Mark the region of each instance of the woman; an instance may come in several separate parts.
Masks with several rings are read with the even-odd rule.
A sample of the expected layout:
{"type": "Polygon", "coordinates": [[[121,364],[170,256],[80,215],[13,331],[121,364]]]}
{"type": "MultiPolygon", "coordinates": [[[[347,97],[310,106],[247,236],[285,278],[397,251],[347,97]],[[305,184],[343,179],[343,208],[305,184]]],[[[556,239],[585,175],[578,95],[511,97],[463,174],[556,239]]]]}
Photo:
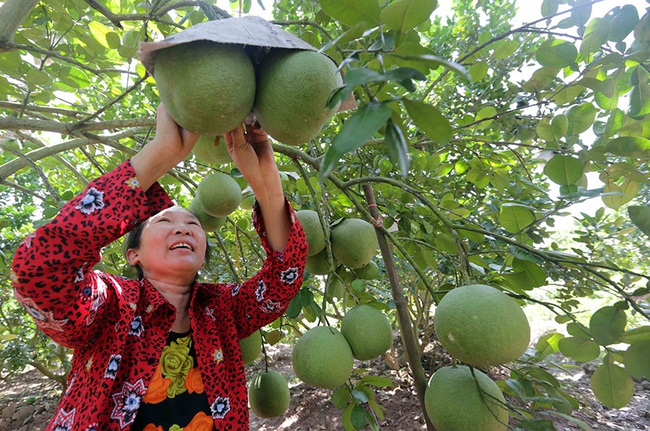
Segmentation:
{"type": "Polygon", "coordinates": [[[16,297],[26,308],[40,328],[57,343],[75,349],[67,387],[48,430],[207,430],[249,430],[246,382],[238,341],[281,316],[302,283],[307,247],[303,231],[284,195],[267,133],[249,125],[235,129],[225,136],[230,154],[257,197],[252,219],[268,256],[260,272],[242,284],[206,284],[193,281],[204,263],[206,239],[199,222],[191,213],[174,205],[156,181],[189,155],[198,136],[178,127],[162,104],[158,110],[155,138],[133,157],[105,175],[89,183],[84,193],[68,202],[54,219],[24,239],[14,256],[12,280],[16,297]],[[93,270],[102,248],[135,228],[126,256],[129,263],[138,267],[142,280],[133,280],[93,270]]]}

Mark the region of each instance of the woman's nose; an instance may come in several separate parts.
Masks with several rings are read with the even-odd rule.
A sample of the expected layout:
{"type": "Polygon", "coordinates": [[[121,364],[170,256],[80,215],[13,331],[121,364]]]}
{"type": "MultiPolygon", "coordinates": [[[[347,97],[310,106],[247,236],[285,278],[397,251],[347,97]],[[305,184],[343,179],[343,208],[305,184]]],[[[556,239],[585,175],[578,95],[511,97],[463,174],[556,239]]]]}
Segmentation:
{"type": "Polygon", "coordinates": [[[176,228],[176,229],[175,233],[181,235],[192,235],[192,231],[187,224],[183,223],[179,223],[176,228]]]}

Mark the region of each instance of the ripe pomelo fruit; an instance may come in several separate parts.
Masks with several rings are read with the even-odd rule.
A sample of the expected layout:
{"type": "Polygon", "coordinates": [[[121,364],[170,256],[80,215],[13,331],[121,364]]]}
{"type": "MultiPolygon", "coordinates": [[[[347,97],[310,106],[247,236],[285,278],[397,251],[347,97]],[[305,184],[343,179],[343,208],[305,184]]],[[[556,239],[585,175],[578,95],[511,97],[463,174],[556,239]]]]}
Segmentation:
{"type": "Polygon", "coordinates": [[[390,323],[384,314],[376,308],[367,304],[362,304],[352,308],[346,313],[341,321],[341,332],[349,344],[355,359],[366,360],[372,359],[386,352],[390,347],[392,343],[392,328],[390,323]]]}
{"type": "Polygon", "coordinates": [[[253,109],[260,124],[273,138],[287,145],[302,145],[316,137],[322,128],[336,112],[339,105],[327,109],[326,105],[331,93],[337,88],[343,85],[343,81],[335,63],[325,55],[314,51],[298,50],[273,49],[264,59],[258,68],[257,90],[253,109]]]}
{"type": "Polygon", "coordinates": [[[435,311],[434,320],[434,328],[442,346],[458,360],[476,366],[500,365],[518,358],[524,353],[530,340],[530,326],[525,314],[516,301],[504,293],[490,286],[477,284],[461,286],[452,290],[443,297],[435,311]]]}
{"type": "Polygon", "coordinates": [[[375,229],[371,224],[361,219],[352,218],[344,220],[332,227],[331,232],[331,238],[332,252],[339,262],[352,269],[357,269],[367,265],[375,254],[378,244],[375,229]]]}
{"type": "Polygon", "coordinates": [[[198,41],[177,45],[157,51],[155,59],[154,76],[161,100],[174,120],[182,127],[190,131],[206,135],[222,135],[240,125],[251,110],[254,101],[256,88],[255,72],[252,62],[241,46],[233,44],[222,44],[204,41],[198,41]]]}
{"type": "Polygon", "coordinates": [[[370,280],[378,277],[380,272],[379,266],[375,262],[371,261],[363,267],[353,270],[357,277],[366,280],[370,280]]]}
{"type": "Polygon", "coordinates": [[[226,221],[226,217],[216,217],[209,214],[204,211],[197,198],[193,199],[188,208],[188,210],[196,216],[205,232],[213,232],[219,229],[224,225],[226,221]]]}
{"type": "Polygon", "coordinates": [[[501,391],[495,382],[482,372],[477,369],[472,370],[466,366],[451,367],[447,366],[439,369],[433,374],[428,383],[425,393],[425,408],[430,420],[438,431],[506,431],[509,415],[503,404],[505,400],[501,391]],[[478,389],[477,384],[482,389],[478,389]]]}
{"type": "Polygon", "coordinates": [[[258,357],[261,352],[262,348],[262,337],[259,329],[249,336],[239,341],[240,346],[242,355],[242,360],[245,365],[252,363],[258,357]]]}
{"type": "MultiPolygon", "coordinates": [[[[328,262],[327,249],[323,249],[322,251],[317,254],[312,256],[308,256],[305,263],[305,267],[311,274],[318,275],[325,275],[330,273],[331,268],[328,262]]],[[[336,267],[337,263],[333,255],[333,266],[336,267]]]]}
{"type": "Polygon", "coordinates": [[[217,217],[224,217],[233,212],[239,205],[242,199],[241,188],[232,177],[223,173],[213,173],[204,177],[197,187],[196,197],[204,211],[210,215],[217,217]]]}
{"type": "Polygon", "coordinates": [[[327,326],[318,326],[308,330],[298,340],[294,346],[292,354],[292,362],[294,371],[298,378],[309,385],[327,389],[333,389],[345,384],[353,369],[354,362],[352,352],[345,338],[337,329],[327,326]]]}
{"type": "Polygon", "coordinates": [[[219,135],[215,136],[211,136],[201,135],[198,139],[193,148],[192,153],[201,161],[216,165],[227,163],[233,161],[228,151],[226,142],[219,135]]]}
{"type": "Polygon", "coordinates": [[[248,393],[251,410],[259,417],[264,418],[269,418],[281,416],[287,411],[290,403],[290,391],[287,382],[281,374],[273,370],[262,371],[255,375],[251,381],[248,393]]]}
{"type": "Polygon", "coordinates": [[[324,235],[320,220],[317,212],[313,210],[301,210],[296,211],[296,215],[300,222],[305,233],[308,246],[308,256],[316,255],[324,249],[326,245],[325,235],[324,235]]]}

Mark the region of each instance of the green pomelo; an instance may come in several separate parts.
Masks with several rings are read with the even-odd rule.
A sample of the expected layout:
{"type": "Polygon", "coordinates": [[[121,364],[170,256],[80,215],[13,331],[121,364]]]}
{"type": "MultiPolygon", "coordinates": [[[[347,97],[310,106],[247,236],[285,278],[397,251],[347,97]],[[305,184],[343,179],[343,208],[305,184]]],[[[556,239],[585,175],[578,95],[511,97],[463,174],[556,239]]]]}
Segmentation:
{"type": "Polygon", "coordinates": [[[504,293],[490,286],[484,285],[467,285],[453,289],[443,297],[435,311],[434,320],[434,328],[442,346],[458,360],[476,366],[500,365],[518,358],[525,352],[530,340],[530,327],[526,316],[516,301],[504,293]]]}
{"type": "Polygon", "coordinates": [[[248,210],[252,210],[254,202],[255,202],[255,196],[252,194],[242,198],[242,200],[240,203],[240,207],[243,209],[248,210]]]}
{"type": "Polygon", "coordinates": [[[258,417],[265,418],[277,417],[283,415],[289,407],[291,395],[287,382],[281,374],[273,370],[262,371],[254,376],[249,387],[249,401],[251,409],[258,417]]]}
{"type": "Polygon", "coordinates": [[[337,260],[349,268],[353,269],[357,269],[367,265],[375,254],[378,244],[375,229],[371,224],[363,220],[353,218],[344,220],[331,229],[331,237],[332,251],[337,260]]]}
{"type": "Polygon", "coordinates": [[[252,108],[255,96],[256,87],[255,72],[252,62],[241,46],[232,44],[221,44],[204,41],[199,41],[177,45],[157,51],[155,59],[154,76],[161,100],[174,120],[182,127],[190,131],[206,135],[222,135],[241,124],[252,108]]]}
{"type": "Polygon", "coordinates": [[[205,212],[215,217],[224,217],[233,212],[239,205],[242,199],[241,188],[231,176],[221,173],[214,173],[205,176],[199,184],[197,188],[196,198],[205,212]]]}
{"type": "Polygon", "coordinates": [[[274,49],[267,55],[258,69],[257,90],[253,109],[261,126],[275,139],[287,145],[302,145],[315,138],[323,127],[335,114],[339,105],[327,109],[326,105],[332,92],[343,84],[342,79],[335,63],[326,55],[313,51],[274,49]]]}
{"type": "Polygon", "coordinates": [[[369,280],[377,278],[379,276],[380,270],[379,266],[375,262],[371,261],[368,264],[353,271],[360,279],[369,280]]]}
{"type": "Polygon", "coordinates": [[[392,343],[392,328],[390,323],[383,313],[371,305],[363,304],[354,307],[346,313],[341,322],[341,331],[351,348],[354,358],[361,360],[369,360],[381,355],[389,349],[392,343]]]}
{"type": "Polygon", "coordinates": [[[260,331],[258,330],[246,338],[239,340],[242,356],[242,360],[245,365],[249,365],[258,357],[262,350],[262,337],[260,331]]]}
{"type": "Polygon", "coordinates": [[[219,136],[209,136],[201,135],[198,139],[192,151],[195,156],[200,160],[214,165],[218,165],[231,162],[232,159],[228,151],[226,142],[219,136]]]}
{"type": "MultiPolygon", "coordinates": [[[[329,262],[328,263],[327,249],[323,249],[322,251],[317,254],[312,256],[308,256],[305,263],[305,267],[311,274],[318,275],[325,275],[331,273],[331,268],[329,262]]],[[[333,256],[333,265],[336,266],[337,264],[336,260],[333,256]]]]}
{"type": "Polygon", "coordinates": [[[296,215],[302,226],[305,233],[308,245],[308,256],[316,255],[324,249],[326,245],[325,235],[324,235],[320,220],[317,212],[312,210],[301,210],[296,211],[296,215]]]}
{"type": "Polygon", "coordinates": [[[354,363],[352,352],[345,338],[337,329],[327,326],[318,326],[308,330],[298,340],[294,346],[292,354],[292,362],[294,371],[298,378],[309,385],[326,389],[333,389],[345,384],[352,372],[354,363]]]}
{"type": "Polygon", "coordinates": [[[205,232],[213,232],[219,229],[224,225],[226,221],[226,217],[216,217],[209,214],[204,211],[199,201],[195,197],[190,204],[188,210],[196,216],[205,232]]]}
{"type": "Polygon", "coordinates": [[[443,367],[437,370],[430,379],[425,394],[425,407],[430,420],[438,431],[506,431],[509,415],[503,404],[505,400],[503,395],[497,384],[486,375],[477,369],[472,370],[466,366],[458,366],[456,367],[443,367]]]}

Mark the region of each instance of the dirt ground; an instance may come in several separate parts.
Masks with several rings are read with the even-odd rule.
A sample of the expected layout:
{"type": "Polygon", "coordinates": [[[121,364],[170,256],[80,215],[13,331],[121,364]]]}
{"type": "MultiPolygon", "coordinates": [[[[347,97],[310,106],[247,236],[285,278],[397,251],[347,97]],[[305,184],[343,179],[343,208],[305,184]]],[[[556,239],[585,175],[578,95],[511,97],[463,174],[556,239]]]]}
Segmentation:
{"type": "MultiPolygon", "coordinates": [[[[283,417],[269,419],[258,418],[251,412],[251,430],[261,431],[290,430],[342,430],[341,411],[333,405],[330,399],[332,391],[307,386],[296,378],[291,368],[291,351],[289,345],[279,344],[268,348],[270,367],[284,375],[288,379],[292,396],[289,409],[283,417]]],[[[60,386],[33,370],[16,377],[0,382],[0,431],[42,431],[53,414],[60,394],[60,386]]],[[[589,386],[589,379],[595,368],[595,364],[585,364],[579,372],[569,375],[550,367],[549,371],[566,384],[566,390],[579,400],[582,408],[572,415],[587,423],[595,431],[615,430],[620,431],[650,430],[650,381],[636,382],[636,391],[633,399],[629,405],[619,410],[612,410],[602,406],[594,398],[589,386]]],[[[394,384],[392,388],[379,389],[375,392],[377,401],[385,410],[385,416],[378,426],[383,430],[400,431],[427,430],[407,369],[390,370],[384,361],[377,359],[357,365],[367,369],[373,374],[390,378],[394,384]]],[[[423,364],[427,373],[449,363],[449,359],[441,349],[434,344],[424,354],[423,364]]],[[[576,431],[581,429],[567,420],[555,420],[557,431],[576,431]]],[[[249,375],[264,368],[264,361],[261,357],[249,369],[249,375]]],[[[504,378],[503,370],[493,370],[492,378],[504,378]]],[[[513,420],[510,426],[515,427],[513,420]]]]}

